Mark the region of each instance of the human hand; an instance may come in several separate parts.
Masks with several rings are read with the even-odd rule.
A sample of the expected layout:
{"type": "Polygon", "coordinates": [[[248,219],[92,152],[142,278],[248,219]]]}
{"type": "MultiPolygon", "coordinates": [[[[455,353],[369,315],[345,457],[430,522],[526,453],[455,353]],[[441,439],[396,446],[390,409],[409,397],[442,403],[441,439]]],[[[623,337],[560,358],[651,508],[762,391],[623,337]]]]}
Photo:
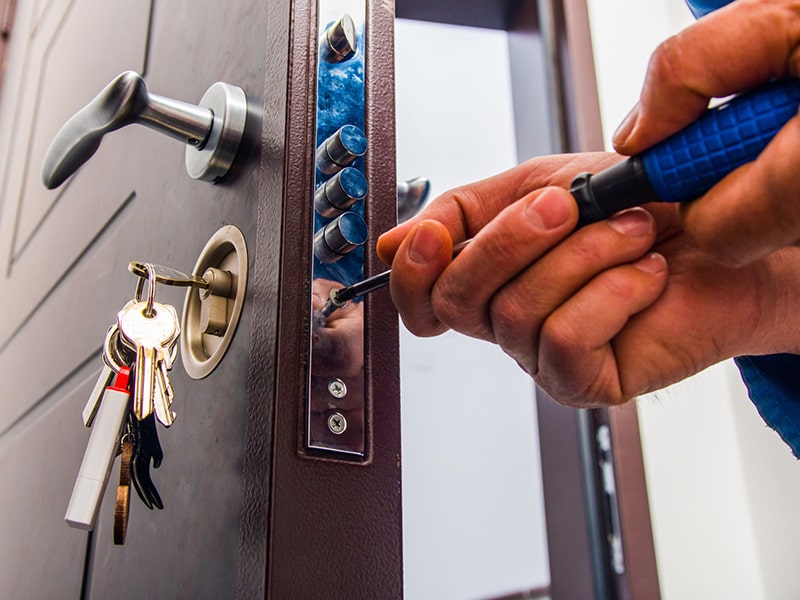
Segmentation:
{"type": "Polygon", "coordinates": [[[567,191],[546,185],[567,186],[576,172],[601,170],[619,159],[613,155],[592,154],[538,158],[497,176],[444,194],[419,216],[379,238],[378,255],[392,266],[391,295],[408,329],[419,336],[436,335],[449,327],[480,339],[496,342],[558,402],[583,407],[618,404],[642,393],[659,389],[734,354],[790,351],[796,341],[786,334],[790,310],[787,289],[800,271],[800,254],[787,250],[742,269],[723,268],[702,251],[681,230],[676,206],[667,204],[635,209],[572,233],[578,210],[567,191]],[[475,237],[455,260],[451,260],[452,243],[475,237]]]}
{"type": "MultiPolygon", "coordinates": [[[[739,0],[704,17],[659,46],[651,58],[640,100],[613,136],[615,148],[622,154],[639,153],[691,123],[706,109],[709,99],[746,91],[773,78],[800,76],[800,9],[790,0],[739,0]]],[[[734,171],[702,197],[681,207],[683,226],[696,243],[723,263],[734,266],[753,262],[777,249],[800,242],[800,203],[796,200],[800,187],[800,171],[796,157],[800,154],[800,119],[793,117],[783,128],[756,160],[734,171]]]]}

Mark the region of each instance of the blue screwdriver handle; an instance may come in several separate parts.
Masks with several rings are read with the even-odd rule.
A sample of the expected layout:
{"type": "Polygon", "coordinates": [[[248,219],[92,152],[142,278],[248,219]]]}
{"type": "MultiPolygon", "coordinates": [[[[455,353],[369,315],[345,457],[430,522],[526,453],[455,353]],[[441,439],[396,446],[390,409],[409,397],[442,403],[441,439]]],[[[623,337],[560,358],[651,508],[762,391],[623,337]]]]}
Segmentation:
{"type": "Polygon", "coordinates": [[[694,199],[702,195],[730,172],[756,158],[788,120],[797,115],[800,104],[800,79],[784,79],[767,84],[749,93],[737,96],[722,106],[708,110],[702,117],[678,133],[643,153],[644,167],[656,193],[663,201],[680,202],[694,199]]]}
{"type": "Polygon", "coordinates": [[[797,115],[800,104],[800,80],[792,78],[772,81],[747,93],[741,94],[723,104],[708,110],[697,120],[682,130],[639,155],[634,156],[598,174],[580,174],[573,180],[571,190],[580,208],[579,226],[607,218],[620,210],[653,201],[680,202],[693,200],[701,196],[733,170],[755,159],[788,120],[797,115]]]}

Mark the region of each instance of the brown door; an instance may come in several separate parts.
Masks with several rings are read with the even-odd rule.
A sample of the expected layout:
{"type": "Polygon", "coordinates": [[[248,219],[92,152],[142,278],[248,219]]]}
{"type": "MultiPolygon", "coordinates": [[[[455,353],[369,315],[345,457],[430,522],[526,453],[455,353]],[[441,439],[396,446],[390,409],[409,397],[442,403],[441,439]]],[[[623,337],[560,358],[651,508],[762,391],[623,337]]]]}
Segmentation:
{"type": "MultiPolygon", "coordinates": [[[[314,140],[313,97],[317,41],[316,2],[245,0],[229,3],[192,0],[109,2],[98,0],[42,0],[18,5],[0,104],[0,306],[0,382],[0,595],[9,598],[256,598],[385,598],[401,596],[400,490],[396,323],[386,294],[366,304],[365,345],[382,349],[380,364],[365,361],[366,450],[361,461],[309,456],[305,449],[303,420],[308,377],[308,336],[314,140]],[[187,376],[179,362],[173,370],[175,425],[158,430],[166,458],[152,476],[166,507],[151,511],[134,498],[125,546],[114,546],[111,531],[116,469],[112,474],[94,532],[69,529],[63,519],[88,436],[80,413],[101,367],[100,350],[106,330],[133,292],[136,280],[127,270],[128,261],[142,259],[190,272],[208,238],[229,223],[242,230],[249,252],[249,284],[241,320],[225,357],[210,375],[198,381],[187,376]],[[231,171],[216,185],[195,180],[186,174],[183,145],[135,124],[106,136],[96,154],[57,190],[45,190],[39,174],[45,151],[59,127],[117,75],[126,69],[140,72],[152,93],[195,103],[216,80],[244,88],[249,106],[244,137],[231,171]]],[[[375,197],[394,197],[391,8],[382,2],[367,2],[367,61],[366,132],[371,147],[363,168],[375,197]]],[[[394,220],[394,204],[366,206],[371,240],[394,220]]],[[[156,299],[182,307],[184,291],[159,285],[156,299]]],[[[379,268],[368,250],[366,271],[379,268]]]]}

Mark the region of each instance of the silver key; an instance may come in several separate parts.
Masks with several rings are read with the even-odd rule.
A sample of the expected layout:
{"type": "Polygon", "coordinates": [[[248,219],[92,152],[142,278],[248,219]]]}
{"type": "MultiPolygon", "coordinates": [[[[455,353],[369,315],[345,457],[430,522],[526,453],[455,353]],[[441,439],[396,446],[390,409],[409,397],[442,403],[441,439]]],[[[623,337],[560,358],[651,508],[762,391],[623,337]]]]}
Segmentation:
{"type": "MultiPolygon", "coordinates": [[[[155,396],[153,405],[157,412],[157,417],[161,414],[159,421],[169,427],[174,420],[175,415],[167,409],[172,404],[174,397],[174,391],[169,381],[168,371],[171,370],[177,355],[177,337],[170,347],[168,352],[164,353],[163,360],[159,361],[155,393],[164,395],[166,399],[162,400],[155,396]]],[[[129,350],[134,354],[128,361],[118,357],[116,363],[123,362],[127,364],[134,362],[133,358],[136,350],[135,345],[128,341],[123,337],[113,337],[107,345],[108,363],[113,365],[115,356],[119,357],[120,354],[127,354],[129,350]],[[115,343],[122,347],[113,350],[115,343]]],[[[118,329],[115,325],[114,329],[118,334],[118,329]]]]}
{"type": "Polygon", "coordinates": [[[171,405],[174,398],[174,391],[169,380],[168,372],[171,370],[171,361],[168,362],[167,357],[159,363],[159,375],[160,383],[165,394],[169,405],[171,405]]]}
{"type": "Polygon", "coordinates": [[[133,359],[130,352],[119,347],[118,327],[116,323],[108,329],[105,339],[102,354],[104,364],[96,383],[90,395],[82,413],[83,420],[85,427],[91,427],[101,403],[105,390],[111,383],[115,374],[119,372],[121,367],[132,363],[133,359]]]}
{"type": "MultiPolygon", "coordinates": [[[[175,414],[168,410],[172,403],[174,398],[174,391],[169,381],[169,377],[168,373],[171,369],[177,356],[177,343],[178,339],[177,337],[163,356],[163,360],[158,361],[159,368],[157,374],[153,406],[157,417],[161,423],[168,427],[174,422],[175,414]],[[166,399],[161,399],[158,395],[163,395],[166,399]]],[[[123,336],[119,341],[124,348],[119,352],[124,353],[129,350],[135,354],[135,345],[127,341],[123,336]]],[[[132,359],[127,362],[133,362],[133,357],[132,359]]]]}
{"type": "MultiPolygon", "coordinates": [[[[119,328],[115,323],[109,331],[111,337],[107,338],[106,345],[104,349],[103,358],[105,363],[118,371],[120,365],[129,365],[134,362],[136,349],[134,344],[125,339],[124,336],[119,336],[119,328]]],[[[170,347],[170,351],[164,355],[166,367],[167,371],[171,370],[177,357],[178,337],[170,347]]]]}
{"type": "Polygon", "coordinates": [[[169,427],[173,424],[175,416],[174,412],[170,410],[172,398],[168,391],[169,384],[163,373],[162,366],[165,360],[162,358],[158,363],[156,369],[153,396],[153,406],[156,417],[165,427],[169,427]]]}
{"type": "Polygon", "coordinates": [[[103,349],[103,362],[117,373],[124,366],[129,366],[134,362],[135,356],[135,348],[126,347],[120,338],[118,325],[116,323],[109,328],[107,333],[103,349]]]}
{"type": "Polygon", "coordinates": [[[148,302],[137,302],[122,309],[118,315],[118,324],[121,336],[136,349],[133,403],[133,411],[138,420],[142,420],[154,412],[159,421],[166,426],[171,426],[175,415],[170,411],[166,393],[161,383],[160,364],[169,354],[180,333],[180,326],[176,311],[172,306],[156,302],[152,302],[153,316],[146,316],[148,302]]]}

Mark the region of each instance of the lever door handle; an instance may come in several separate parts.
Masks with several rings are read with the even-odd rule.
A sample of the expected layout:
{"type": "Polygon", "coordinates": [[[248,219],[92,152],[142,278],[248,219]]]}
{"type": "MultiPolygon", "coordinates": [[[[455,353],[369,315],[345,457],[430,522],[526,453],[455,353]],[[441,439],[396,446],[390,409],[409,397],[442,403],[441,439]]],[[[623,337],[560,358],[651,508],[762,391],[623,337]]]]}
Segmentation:
{"type": "Polygon", "coordinates": [[[425,204],[428,198],[430,190],[430,181],[424,177],[417,177],[406,181],[398,181],[397,186],[397,201],[398,223],[402,223],[413,217],[421,211],[425,204]]]}
{"type": "Polygon", "coordinates": [[[233,161],[244,131],[247,113],[246,93],[240,88],[220,81],[212,85],[197,105],[187,103],[150,93],[141,75],[130,70],[116,77],[88,104],[66,122],[53,139],[45,156],[42,169],[42,181],[48,189],[55,189],[95,154],[104,135],[130,124],[139,123],[187,144],[186,155],[186,169],[193,178],[214,182],[228,172],[233,161]]]}

